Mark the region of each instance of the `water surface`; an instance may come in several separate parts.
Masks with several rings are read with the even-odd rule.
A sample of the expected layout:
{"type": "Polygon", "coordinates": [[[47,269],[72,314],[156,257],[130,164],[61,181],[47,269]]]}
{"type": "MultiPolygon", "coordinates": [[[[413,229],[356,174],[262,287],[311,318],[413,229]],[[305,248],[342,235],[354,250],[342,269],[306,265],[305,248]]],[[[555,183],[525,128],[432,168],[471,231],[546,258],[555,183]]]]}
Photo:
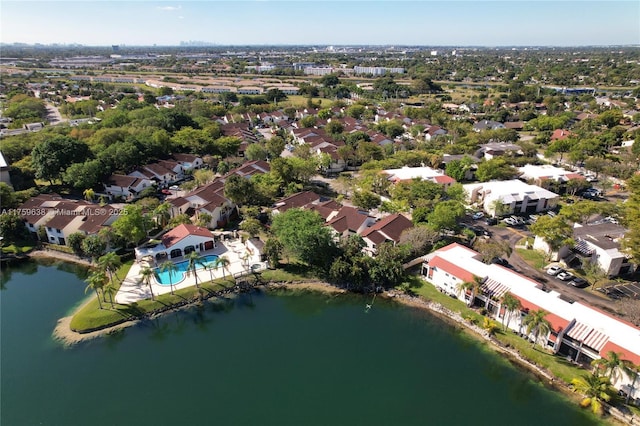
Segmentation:
{"type": "Polygon", "coordinates": [[[66,349],[50,339],[56,321],[84,297],[83,271],[71,266],[27,264],[3,271],[0,295],[1,335],[1,425],[356,425],[588,425],[597,423],[557,393],[551,392],[478,343],[425,312],[378,299],[367,314],[364,307],[371,300],[356,296],[308,294],[294,295],[256,294],[204,305],[66,349]]]}

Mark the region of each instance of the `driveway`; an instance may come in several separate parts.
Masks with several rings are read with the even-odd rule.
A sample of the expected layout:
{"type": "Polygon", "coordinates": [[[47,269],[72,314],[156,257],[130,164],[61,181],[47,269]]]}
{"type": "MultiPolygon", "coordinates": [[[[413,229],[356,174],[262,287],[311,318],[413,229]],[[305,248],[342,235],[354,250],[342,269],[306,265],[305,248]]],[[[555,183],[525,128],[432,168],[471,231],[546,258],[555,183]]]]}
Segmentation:
{"type": "Polygon", "coordinates": [[[513,250],[511,256],[507,259],[516,272],[526,276],[544,284],[547,288],[556,291],[565,297],[569,299],[590,305],[609,312],[616,312],[616,306],[615,301],[590,293],[584,289],[580,289],[569,285],[554,277],[547,275],[546,271],[537,269],[529,265],[514,249],[518,241],[525,236],[533,236],[525,229],[520,227],[516,228],[497,226],[486,226],[483,220],[474,221],[492,232],[492,239],[496,239],[508,241],[509,245],[513,250]]]}
{"type": "Polygon", "coordinates": [[[47,115],[47,119],[52,126],[55,125],[69,121],[67,120],[69,119],[64,119],[61,115],[57,107],[56,107],[50,103],[47,102],[46,107],[48,112],[47,115]]]}

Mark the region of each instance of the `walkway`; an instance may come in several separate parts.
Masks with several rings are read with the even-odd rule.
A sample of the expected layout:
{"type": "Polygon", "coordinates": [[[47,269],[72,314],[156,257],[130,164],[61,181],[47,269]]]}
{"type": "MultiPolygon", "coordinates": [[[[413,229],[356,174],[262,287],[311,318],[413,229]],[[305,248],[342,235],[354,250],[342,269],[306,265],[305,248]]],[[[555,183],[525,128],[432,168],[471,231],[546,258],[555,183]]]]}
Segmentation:
{"type": "MultiPolygon", "coordinates": [[[[265,264],[260,261],[260,254],[248,252],[246,246],[239,240],[218,242],[216,248],[200,253],[200,256],[213,255],[226,257],[230,262],[226,268],[219,268],[211,270],[205,269],[200,266],[196,271],[198,283],[209,281],[226,276],[236,276],[248,272],[246,265],[260,264],[263,268],[265,264]]],[[[149,286],[142,282],[141,271],[147,265],[134,262],[115,297],[116,302],[122,304],[130,304],[142,300],[151,298],[149,286]]],[[[194,275],[185,275],[183,279],[173,284],[173,291],[193,286],[196,282],[194,275]]],[[[159,284],[156,279],[152,278],[151,287],[155,296],[171,292],[171,286],[159,284]]],[[[173,260],[177,263],[185,260],[181,258],[173,260]]],[[[176,281],[181,278],[175,276],[176,281]]]]}

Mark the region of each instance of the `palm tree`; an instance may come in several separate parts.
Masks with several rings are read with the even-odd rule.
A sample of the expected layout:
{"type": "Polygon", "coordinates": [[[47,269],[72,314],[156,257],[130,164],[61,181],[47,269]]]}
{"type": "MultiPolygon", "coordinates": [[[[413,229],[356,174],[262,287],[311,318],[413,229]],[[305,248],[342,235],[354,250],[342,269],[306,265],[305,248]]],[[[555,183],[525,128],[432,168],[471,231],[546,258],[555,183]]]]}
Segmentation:
{"type": "Polygon", "coordinates": [[[503,318],[503,330],[507,329],[511,320],[512,313],[520,310],[522,306],[520,300],[514,296],[509,292],[504,294],[501,302],[505,309],[505,314],[503,318]],[[506,324],[505,323],[505,318],[507,319],[506,324]]]}
{"type": "Polygon", "coordinates": [[[109,252],[98,259],[98,265],[100,269],[108,273],[112,287],[113,285],[113,276],[115,275],[119,279],[116,274],[117,269],[121,266],[121,259],[117,254],[113,252],[109,252]]]}
{"type": "Polygon", "coordinates": [[[166,260],[159,266],[159,270],[163,272],[167,272],[169,277],[171,294],[174,294],[172,281],[172,277],[177,273],[178,269],[174,262],[170,261],[171,260],[166,260]]]}
{"type": "Polygon", "coordinates": [[[164,228],[167,224],[171,216],[170,212],[171,208],[171,204],[167,202],[163,202],[156,207],[153,211],[153,215],[157,222],[160,227],[164,228]]]}
{"type": "Polygon", "coordinates": [[[534,310],[529,312],[529,314],[524,318],[523,323],[526,327],[527,335],[533,334],[533,343],[532,347],[535,347],[535,345],[538,341],[541,335],[545,336],[549,333],[551,329],[551,325],[548,320],[545,319],[545,317],[548,313],[542,309],[536,311],[534,310]]]}
{"type": "Polygon", "coordinates": [[[616,381],[621,377],[621,373],[630,374],[631,372],[632,363],[630,361],[620,358],[625,354],[608,351],[605,357],[595,360],[591,363],[594,367],[594,374],[598,374],[601,370],[607,378],[612,382],[616,381]]]}
{"type": "Polygon", "coordinates": [[[479,292],[484,280],[483,278],[474,275],[472,281],[466,281],[458,284],[457,288],[458,292],[465,292],[462,294],[466,294],[470,290],[470,298],[467,306],[472,306],[474,302],[476,294],[479,292]]]}
{"type": "MultiPolygon", "coordinates": [[[[106,298],[106,294],[110,295],[109,296],[109,300],[112,310],[114,307],[114,301],[113,296],[116,291],[112,284],[107,282],[103,289],[103,298],[106,298]]],[[[106,276],[105,274],[105,278],[106,280],[106,276]]]]}
{"type": "Polygon", "coordinates": [[[603,415],[603,402],[608,402],[613,398],[614,391],[608,378],[604,376],[599,376],[595,374],[586,374],[571,381],[575,391],[579,392],[585,397],[580,404],[583,407],[591,407],[593,413],[603,415]]]}
{"type": "Polygon", "coordinates": [[[94,195],[95,197],[95,192],[93,189],[89,188],[88,188],[84,190],[83,193],[84,196],[87,201],[93,201],[94,195]]]}
{"type": "Polygon", "coordinates": [[[103,288],[106,280],[106,274],[102,271],[93,271],[85,280],[87,286],[85,292],[90,289],[92,289],[95,291],[99,304],[99,309],[103,309],[100,299],[99,291],[98,290],[103,288]]]}
{"type": "Polygon", "coordinates": [[[196,270],[198,265],[205,267],[204,258],[199,255],[196,251],[191,251],[186,257],[188,262],[187,271],[187,276],[193,275],[195,279],[195,284],[198,289],[199,287],[198,282],[198,278],[196,270]]]}
{"type": "Polygon", "coordinates": [[[153,300],[155,300],[154,294],[152,288],[151,282],[151,278],[155,276],[155,271],[148,267],[144,267],[140,272],[142,279],[141,281],[145,283],[149,287],[151,294],[152,301],[153,300]]]}
{"type": "Polygon", "coordinates": [[[230,263],[229,259],[224,256],[220,256],[222,257],[218,257],[214,262],[214,265],[216,268],[221,267],[223,268],[223,278],[225,278],[225,269],[227,269],[230,263]]]}

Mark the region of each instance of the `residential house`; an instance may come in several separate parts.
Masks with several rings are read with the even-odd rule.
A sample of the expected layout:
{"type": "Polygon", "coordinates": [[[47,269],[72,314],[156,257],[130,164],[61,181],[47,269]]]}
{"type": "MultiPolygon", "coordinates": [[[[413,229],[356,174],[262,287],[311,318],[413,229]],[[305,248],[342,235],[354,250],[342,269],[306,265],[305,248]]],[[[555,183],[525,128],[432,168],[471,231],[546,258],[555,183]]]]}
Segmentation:
{"type": "Polygon", "coordinates": [[[144,165],[128,175],[144,179],[144,178],[155,181],[158,187],[163,188],[170,186],[178,180],[181,172],[177,172],[172,168],[179,167],[178,162],[164,162],[162,163],[158,162],[144,165]]]}
{"type": "Polygon", "coordinates": [[[399,243],[402,232],[413,227],[413,223],[407,218],[400,214],[391,214],[381,219],[363,231],[360,234],[366,244],[364,251],[373,257],[377,252],[378,247],[383,243],[390,242],[395,245],[399,243]]]}
{"type": "Polygon", "coordinates": [[[178,154],[173,154],[173,158],[179,163],[182,168],[182,172],[189,172],[198,169],[202,167],[204,162],[202,158],[196,155],[192,154],[176,153],[178,154]]]}
{"type": "Polygon", "coordinates": [[[486,130],[492,130],[503,129],[505,128],[504,124],[495,121],[489,120],[482,120],[480,121],[475,123],[472,128],[474,131],[479,132],[486,130]]]}
{"type": "MultiPolygon", "coordinates": [[[[442,291],[468,303],[483,306],[490,316],[501,322],[508,323],[508,327],[529,339],[535,338],[525,329],[524,320],[530,311],[543,309],[546,313],[545,319],[552,325],[549,332],[539,337],[538,341],[545,349],[589,367],[593,360],[606,356],[609,351],[621,353],[621,357],[636,364],[640,363],[640,328],[590,306],[564,298],[557,292],[544,289],[539,283],[525,276],[496,264],[484,264],[481,254],[459,244],[453,243],[425,256],[423,266],[424,279],[442,291]],[[507,311],[500,300],[508,292],[520,301],[521,307],[516,313],[507,311]],[[480,286],[479,291],[474,294],[471,290],[463,291],[459,286],[465,282],[471,282],[479,279],[480,286]]],[[[628,387],[631,381],[627,376],[622,377],[613,384],[619,389],[628,387]]],[[[636,388],[633,398],[640,397],[640,388],[636,388]]]]}
{"type": "Polygon", "coordinates": [[[382,172],[389,176],[389,180],[394,183],[405,181],[410,181],[415,179],[419,179],[433,182],[443,186],[445,188],[447,188],[457,181],[454,179],[446,175],[441,170],[435,170],[429,167],[411,167],[405,166],[399,169],[387,169],[382,172]]]}
{"type": "Polygon", "coordinates": [[[72,200],[64,199],[56,194],[41,194],[28,200],[19,207],[22,217],[25,221],[28,230],[36,235],[41,227],[45,230],[47,242],[66,246],[69,235],[79,232],[89,235],[98,233],[103,227],[111,225],[118,218],[118,210],[109,205],[101,206],[81,200],[72,200]]]}
{"type": "Polygon", "coordinates": [[[199,253],[214,249],[216,245],[213,234],[208,229],[189,224],[182,224],[165,233],[162,237],[159,244],[139,247],[135,249],[136,260],[139,261],[150,255],[158,264],[167,259],[179,258],[187,255],[192,252],[199,253]]]}
{"type": "Polygon", "coordinates": [[[567,130],[561,129],[555,129],[550,138],[551,141],[560,140],[562,140],[573,136],[575,135],[571,132],[567,130]]]}
{"type": "Polygon", "coordinates": [[[273,205],[272,209],[272,213],[277,214],[282,213],[292,208],[304,208],[321,200],[321,196],[312,191],[306,191],[293,194],[280,200],[273,205]]]}
{"type": "Polygon", "coordinates": [[[609,278],[634,272],[636,267],[630,260],[630,256],[623,252],[620,244],[627,230],[621,226],[609,221],[582,225],[576,224],[573,231],[573,239],[575,243],[572,247],[566,246],[560,249],[559,256],[568,264],[575,264],[575,266],[581,266],[588,262],[596,264],[609,278]]]}
{"type": "Polygon", "coordinates": [[[474,154],[476,158],[483,158],[483,157],[487,160],[506,155],[523,155],[522,148],[518,145],[510,143],[504,142],[492,142],[485,144],[481,145],[478,151],[474,154]]]}
{"type": "Polygon", "coordinates": [[[193,212],[195,215],[194,220],[203,212],[212,217],[207,226],[214,228],[224,226],[228,221],[235,210],[235,204],[230,200],[224,196],[224,183],[221,179],[217,179],[212,182],[202,187],[196,189],[181,197],[189,202],[189,208],[184,210],[185,204],[181,201],[175,201],[176,211],[172,207],[172,214],[182,210],[189,213],[193,212]]]}
{"type": "Polygon", "coordinates": [[[429,141],[436,138],[436,137],[443,136],[447,134],[447,131],[439,126],[435,125],[427,125],[426,127],[425,125],[424,136],[425,140],[429,141]]]}
{"type": "Polygon", "coordinates": [[[376,219],[375,217],[369,215],[369,213],[349,206],[342,206],[337,210],[332,211],[326,219],[326,223],[333,231],[336,236],[341,237],[346,237],[353,235],[360,234],[375,223],[376,219]]]}
{"type": "Polygon", "coordinates": [[[572,171],[546,164],[544,165],[532,165],[528,164],[518,169],[521,174],[519,178],[523,180],[530,181],[537,185],[542,185],[544,181],[552,180],[557,182],[564,183],[572,179],[576,179],[585,180],[584,176],[581,175],[572,171]]]}
{"type": "Polygon", "coordinates": [[[505,181],[495,181],[467,184],[463,185],[467,198],[468,204],[476,204],[482,207],[485,212],[493,216],[520,213],[530,214],[552,209],[557,205],[559,195],[535,185],[530,185],[517,179],[505,181]]]}
{"type": "Polygon", "coordinates": [[[103,184],[106,192],[108,195],[123,197],[127,199],[131,199],[136,198],[141,191],[155,184],[153,181],[145,176],[141,177],[116,174],[112,174],[103,184]]]}

